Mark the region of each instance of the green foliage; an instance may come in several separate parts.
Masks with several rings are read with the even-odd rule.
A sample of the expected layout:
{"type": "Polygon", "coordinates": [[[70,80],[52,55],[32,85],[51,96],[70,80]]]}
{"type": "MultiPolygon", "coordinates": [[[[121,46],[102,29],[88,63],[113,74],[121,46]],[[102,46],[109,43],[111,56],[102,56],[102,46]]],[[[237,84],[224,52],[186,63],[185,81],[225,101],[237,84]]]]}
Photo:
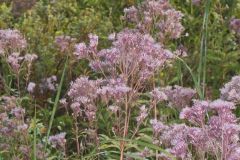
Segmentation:
{"type": "MultiPolygon", "coordinates": [[[[206,48],[207,46],[206,69],[206,96],[210,96],[212,92],[215,98],[219,95],[219,88],[234,75],[239,73],[240,64],[239,62],[240,50],[237,38],[232,34],[230,30],[229,25],[231,18],[235,17],[235,18],[239,17],[239,12],[236,11],[239,9],[239,3],[236,1],[213,0],[211,6],[209,16],[208,30],[207,41],[206,48]]],[[[189,55],[186,61],[192,69],[194,73],[198,73],[198,66],[200,59],[201,47],[201,38],[204,33],[202,29],[203,21],[204,9],[205,5],[197,6],[191,6],[189,0],[183,3],[178,1],[174,1],[175,6],[184,13],[184,21],[185,31],[188,35],[181,38],[176,44],[182,44],[186,48],[189,55]]],[[[182,65],[182,72],[184,79],[184,84],[188,84],[190,79],[192,82],[191,78],[188,78],[189,73],[187,69],[182,65]]],[[[177,81],[180,81],[179,76],[177,81]]]]}
{"type": "Polygon", "coordinates": [[[6,28],[8,28],[12,26],[13,22],[13,16],[11,11],[11,7],[4,3],[3,3],[1,4],[0,5],[0,16],[1,14],[0,19],[0,27],[1,29],[6,28]]]}
{"type": "Polygon", "coordinates": [[[98,29],[97,33],[106,33],[106,30],[110,30],[111,26],[108,17],[105,18],[102,14],[96,11],[92,8],[87,8],[81,9],[77,2],[73,0],[69,1],[66,4],[63,0],[52,3],[45,5],[42,1],[38,2],[33,10],[26,13],[24,17],[16,24],[16,28],[18,28],[28,37],[29,41],[29,52],[33,53],[37,53],[41,58],[40,63],[37,68],[38,75],[42,77],[48,75],[58,72],[57,67],[56,67],[61,60],[60,57],[56,57],[58,54],[54,46],[54,42],[55,36],[62,35],[69,35],[78,39],[82,40],[86,37],[89,32],[92,32],[98,29]],[[52,68],[52,70],[47,70],[47,68],[52,68]],[[42,75],[38,74],[42,72],[42,75]],[[102,20],[102,16],[104,19],[102,20]]]}

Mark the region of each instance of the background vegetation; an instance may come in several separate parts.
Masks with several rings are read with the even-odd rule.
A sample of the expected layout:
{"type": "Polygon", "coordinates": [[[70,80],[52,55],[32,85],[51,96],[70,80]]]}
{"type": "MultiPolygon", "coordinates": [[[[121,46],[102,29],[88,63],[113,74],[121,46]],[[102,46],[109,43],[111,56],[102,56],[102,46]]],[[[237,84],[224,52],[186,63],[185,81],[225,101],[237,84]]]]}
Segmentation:
{"type": "MultiPolygon", "coordinates": [[[[98,34],[100,41],[99,48],[104,48],[110,46],[108,39],[110,33],[121,31],[121,29],[132,26],[122,20],[123,12],[124,8],[134,5],[139,5],[142,0],[29,0],[2,0],[0,4],[0,29],[18,29],[24,36],[28,42],[27,52],[36,54],[39,58],[34,65],[30,81],[37,83],[41,83],[41,79],[56,75],[60,86],[61,77],[64,70],[66,56],[56,47],[55,38],[63,35],[72,37],[77,42],[88,41],[88,34],[93,33],[98,34]]],[[[214,99],[219,96],[219,89],[235,75],[240,74],[240,41],[239,36],[232,32],[229,25],[232,18],[240,18],[240,0],[211,0],[209,4],[202,1],[200,5],[195,5],[189,0],[180,1],[178,0],[171,0],[171,4],[177,9],[181,11],[184,15],[182,23],[185,28],[184,34],[181,38],[167,43],[167,46],[173,49],[183,46],[188,55],[184,60],[185,64],[179,60],[172,64],[171,69],[164,70],[155,77],[154,81],[161,86],[174,85],[179,85],[193,88],[197,87],[189,73],[186,64],[190,67],[198,82],[200,88],[206,88],[204,99],[214,99]],[[199,68],[199,64],[206,64],[206,70],[199,68]],[[207,15],[208,21],[203,20],[207,15]],[[203,81],[204,74],[206,79],[203,81]]],[[[68,146],[68,159],[90,159],[107,157],[110,159],[118,159],[118,152],[117,148],[119,144],[117,139],[111,139],[113,125],[111,121],[111,115],[109,115],[104,107],[100,107],[98,114],[98,130],[102,133],[101,140],[102,144],[98,147],[94,144],[88,141],[87,134],[84,128],[89,124],[82,122],[80,129],[81,131],[79,135],[83,149],[81,155],[76,155],[76,150],[74,146],[74,142],[73,128],[74,122],[63,106],[59,106],[56,111],[51,130],[51,134],[58,133],[62,131],[67,132],[68,146]],[[106,151],[103,155],[97,156],[102,151],[106,151]]],[[[53,113],[53,108],[57,105],[55,101],[57,92],[53,92],[49,91],[43,94],[39,93],[35,95],[34,101],[28,93],[23,91],[27,86],[22,83],[19,88],[24,92],[19,102],[26,110],[26,116],[34,118],[29,123],[33,125],[29,130],[32,136],[29,138],[40,143],[41,138],[46,136],[48,131],[50,117],[53,113]],[[34,104],[37,109],[34,109],[34,104]]],[[[98,77],[88,66],[88,62],[84,61],[77,62],[70,60],[68,68],[61,89],[60,97],[66,96],[70,83],[80,75],[87,75],[91,77],[98,77]]],[[[142,139],[129,142],[129,147],[136,151],[142,151],[146,145],[152,149],[161,150],[151,143],[151,138],[148,133],[151,132],[150,126],[146,126],[140,129],[140,134],[142,139]]],[[[165,108],[161,106],[161,113],[167,116],[169,123],[178,122],[177,114],[175,110],[165,108]]],[[[7,84],[10,89],[10,95],[17,95],[16,85],[11,82],[12,78],[5,78],[7,84]]],[[[62,158],[62,155],[48,146],[47,149],[53,160],[54,159],[62,158]]],[[[11,77],[10,73],[6,70],[4,63],[0,59],[0,73],[8,73],[6,76],[11,77]]],[[[5,95],[3,82],[0,82],[0,94],[5,95]]],[[[0,156],[4,159],[11,159],[8,155],[0,152],[0,156]]],[[[133,154],[129,152],[127,155],[134,158],[133,154]]],[[[136,117],[138,113],[134,113],[132,117],[136,117]]],[[[237,111],[237,116],[240,116],[240,112],[237,111]]],[[[134,128],[134,124],[129,124],[134,128]]],[[[142,101],[146,100],[143,96],[142,101]]]]}

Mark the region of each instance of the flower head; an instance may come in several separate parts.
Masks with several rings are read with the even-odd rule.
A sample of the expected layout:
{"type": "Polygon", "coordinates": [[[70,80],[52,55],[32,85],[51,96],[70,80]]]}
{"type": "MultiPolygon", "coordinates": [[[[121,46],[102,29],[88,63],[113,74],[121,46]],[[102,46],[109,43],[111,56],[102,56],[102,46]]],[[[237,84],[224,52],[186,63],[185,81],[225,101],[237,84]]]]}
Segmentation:
{"type": "Polygon", "coordinates": [[[27,90],[29,93],[33,93],[36,86],[37,85],[33,82],[30,82],[28,85],[27,90]]]}
{"type": "Polygon", "coordinates": [[[55,38],[55,42],[57,46],[61,52],[66,52],[71,49],[72,46],[75,41],[75,39],[70,37],[71,36],[58,36],[55,38]]]}
{"type": "Polygon", "coordinates": [[[27,54],[24,56],[24,60],[28,62],[32,62],[38,58],[39,57],[35,54],[27,54]]]}
{"type": "Polygon", "coordinates": [[[22,49],[26,48],[27,44],[27,43],[22,34],[17,30],[6,29],[4,30],[0,30],[0,46],[1,50],[10,49],[15,50],[22,49]]]}
{"type": "Polygon", "coordinates": [[[225,84],[223,88],[220,89],[221,93],[221,99],[229,101],[236,103],[240,103],[240,76],[236,76],[232,77],[231,81],[225,84]]]}
{"type": "Polygon", "coordinates": [[[73,111],[73,113],[76,117],[80,115],[81,113],[82,115],[81,110],[84,111],[84,112],[89,121],[96,119],[96,114],[97,108],[95,104],[95,102],[98,96],[97,91],[97,90],[99,87],[101,80],[91,80],[87,77],[79,77],[79,78],[74,81],[76,82],[72,82],[71,85],[69,92],[68,90],[68,95],[72,102],[70,106],[73,111]]]}
{"type": "Polygon", "coordinates": [[[208,113],[209,103],[207,101],[203,101],[195,100],[194,103],[195,104],[191,107],[189,107],[183,108],[180,114],[180,119],[186,119],[191,122],[200,126],[204,125],[205,123],[205,118],[207,111],[208,113]]]}
{"type": "Polygon", "coordinates": [[[230,29],[236,33],[236,34],[240,34],[240,19],[232,19],[230,22],[230,29]]]}
{"type": "Polygon", "coordinates": [[[25,58],[19,55],[21,54],[19,52],[15,52],[13,53],[10,55],[9,55],[7,60],[10,65],[12,68],[14,72],[18,72],[20,68],[21,64],[20,66],[21,61],[25,58]]]}
{"type": "Polygon", "coordinates": [[[169,103],[169,106],[179,109],[181,109],[185,107],[190,104],[191,100],[193,99],[196,94],[196,91],[190,88],[186,88],[179,86],[175,85],[174,87],[168,87],[162,88],[163,92],[167,95],[169,103]]]}
{"type": "Polygon", "coordinates": [[[153,100],[157,101],[155,102],[160,102],[168,99],[166,94],[159,88],[153,88],[155,89],[151,91],[150,94],[153,100]]]}
{"type": "Polygon", "coordinates": [[[66,134],[64,131],[63,133],[57,134],[49,137],[48,141],[49,141],[53,148],[63,149],[65,148],[66,140],[65,138],[66,134]]]}
{"type": "Polygon", "coordinates": [[[183,14],[179,11],[175,10],[167,0],[147,0],[140,4],[137,8],[133,6],[128,8],[125,8],[124,11],[125,15],[124,16],[124,20],[136,24],[136,28],[141,31],[145,33],[150,33],[151,29],[152,28],[158,29],[157,30],[157,35],[159,35],[158,39],[162,42],[167,38],[174,39],[175,39],[179,38],[184,30],[184,28],[181,23],[182,17],[183,19],[183,14]],[[153,20],[154,18],[154,22],[153,24],[153,20]]]}
{"type": "Polygon", "coordinates": [[[141,124],[148,115],[148,110],[145,105],[142,105],[140,108],[140,112],[138,117],[136,117],[137,123],[140,124],[141,124]]]}

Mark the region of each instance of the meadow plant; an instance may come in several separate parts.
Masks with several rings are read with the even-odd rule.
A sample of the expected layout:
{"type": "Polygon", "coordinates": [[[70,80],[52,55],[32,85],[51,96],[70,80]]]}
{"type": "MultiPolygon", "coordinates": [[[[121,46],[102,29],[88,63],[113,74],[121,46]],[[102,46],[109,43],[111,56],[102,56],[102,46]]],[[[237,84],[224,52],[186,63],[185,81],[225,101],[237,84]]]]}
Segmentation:
{"type": "Polygon", "coordinates": [[[0,30],[0,58],[4,61],[2,62],[8,64],[5,66],[9,69],[5,69],[3,70],[7,73],[4,74],[10,74],[7,72],[9,72],[16,77],[17,81],[18,90],[20,93],[20,73],[25,69],[26,71],[25,76],[26,80],[26,84],[28,83],[31,73],[33,62],[39,57],[35,54],[23,54],[26,52],[27,42],[22,34],[17,30],[5,29],[7,30],[0,30]]]}
{"type": "MultiPolygon", "coordinates": [[[[98,36],[89,33],[89,43],[87,44],[82,42],[77,44],[76,43],[74,55],[79,59],[87,59],[92,70],[102,75],[102,78],[96,80],[83,77],[78,78],[75,82],[73,82],[68,93],[69,98],[71,101],[71,107],[73,110],[73,116],[81,112],[81,108],[88,120],[92,120],[96,118],[97,104],[102,103],[115,112],[119,111],[120,113],[117,119],[121,121],[117,124],[119,132],[122,128],[124,130],[116,135],[126,138],[128,134],[129,120],[132,114],[131,110],[136,107],[135,103],[141,94],[144,93],[145,88],[144,85],[149,82],[156,72],[164,68],[174,60],[177,52],[167,49],[162,42],[168,38],[173,39],[179,38],[184,29],[180,22],[183,15],[178,11],[174,10],[168,2],[169,1],[144,1],[139,8],[131,7],[124,10],[125,13],[124,20],[135,23],[136,27],[133,29],[126,28],[119,32],[109,35],[109,40],[112,41],[112,46],[107,49],[98,50],[98,36]],[[154,26],[158,29],[157,37],[152,37],[150,29],[154,26]],[[144,18],[141,18],[141,13],[144,13],[144,18]]],[[[143,105],[140,109],[139,115],[136,119],[139,126],[147,116],[150,110],[143,105]]],[[[124,158],[125,141],[120,141],[120,159],[124,158]]],[[[163,94],[155,96],[155,98],[161,98],[165,100],[167,96],[164,92],[163,94]]]]}
{"type": "MultiPolygon", "coordinates": [[[[25,109],[20,105],[21,101],[21,98],[12,96],[1,96],[0,99],[0,142],[1,156],[3,156],[9,159],[33,159],[32,152],[32,138],[31,131],[32,127],[30,122],[31,120],[25,115],[27,114],[25,109]]],[[[37,155],[36,153],[36,158],[40,160],[46,159],[47,155],[48,154],[44,152],[41,142],[39,142],[36,147],[37,155]]]]}
{"type": "MultiPolygon", "coordinates": [[[[125,121],[123,126],[124,130],[121,134],[124,138],[127,136],[128,120],[131,114],[129,109],[135,106],[131,106],[141,92],[144,88],[143,86],[154,74],[158,70],[162,68],[174,58],[174,54],[169,50],[165,49],[161,44],[155,42],[155,40],[148,34],[143,34],[134,29],[126,29],[116,34],[116,38],[112,42],[113,46],[108,49],[104,49],[97,51],[98,37],[91,34],[89,36],[91,42],[87,45],[84,43],[77,44],[75,54],[79,59],[84,58],[88,60],[90,66],[95,72],[102,73],[103,79],[91,80],[87,78],[81,77],[74,82],[71,86],[71,88],[68,94],[69,98],[73,100],[73,102],[77,100],[78,103],[72,103],[72,108],[79,110],[80,106],[83,106],[85,113],[89,120],[89,115],[94,118],[97,110],[97,105],[93,102],[98,96],[107,105],[112,105],[113,104],[120,107],[123,113],[125,121]],[[83,94],[78,97],[82,92],[83,94]]],[[[123,152],[124,146],[124,142],[121,145],[121,152],[123,152]]],[[[141,117],[138,121],[142,121],[142,115],[141,117]]],[[[74,113],[79,113],[75,111],[74,113]]]]}
{"type": "Polygon", "coordinates": [[[87,120],[92,121],[94,121],[96,118],[96,112],[97,108],[96,104],[97,96],[97,90],[99,87],[101,81],[89,80],[89,78],[87,77],[81,77],[77,79],[72,83],[69,91],[68,94],[69,97],[72,97],[71,102],[71,106],[70,106],[73,111],[73,114],[76,118],[80,116],[82,117],[83,115],[84,114],[87,120]]]}
{"type": "MultiPolygon", "coordinates": [[[[155,120],[151,120],[154,136],[153,143],[162,146],[166,147],[166,150],[177,158],[184,159],[204,159],[208,156],[213,157],[217,159],[226,160],[239,159],[239,155],[238,151],[240,146],[239,142],[239,138],[240,128],[236,117],[232,111],[236,108],[234,103],[218,99],[219,100],[211,101],[194,100],[193,107],[187,107],[183,109],[180,114],[180,119],[188,120],[188,123],[166,125],[159,121],[155,120]]],[[[169,157],[165,154],[162,153],[158,156],[167,159],[172,159],[169,157]]]]}
{"type": "Polygon", "coordinates": [[[124,14],[125,12],[124,19],[127,21],[135,24],[137,29],[144,33],[147,33],[155,35],[155,39],[156,38],[161,42],[163,42],[168,39],[176,39],[180,37],[184,30],[184,28],[181,23],[182,17],[183,19],[183,14],[179,11],[175,10],[171,5],[168,0],[147,0],[143,2],[136,8],[134,6],[127,8],[124,9],[124,14]]]}
{"type": "Polygon", "coordinates": [[[0,98],[0,135],[1,151],[6,152],[7,157],[11,158],[14,155],[18,157],[19,158],[30,158],[31,152],[30,146],[28,145],[30,141],[30,136],[28,133],[29,124],[25,121],[25,109],[23,108],[17,103],[18,99],[17,97],[12,97],[3,96],[1,97],[0,98]]]}

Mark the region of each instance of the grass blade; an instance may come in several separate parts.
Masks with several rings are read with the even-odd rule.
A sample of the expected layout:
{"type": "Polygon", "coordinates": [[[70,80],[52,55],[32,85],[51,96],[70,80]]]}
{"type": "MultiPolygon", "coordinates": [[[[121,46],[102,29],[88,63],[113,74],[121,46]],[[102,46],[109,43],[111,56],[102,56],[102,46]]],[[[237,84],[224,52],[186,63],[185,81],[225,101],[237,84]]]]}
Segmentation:
{"type": "Polygon", "coordinates": [[[193,80],[194,84],[195,87],[200,98],[203,99],[203,94],[200,86],[197,80],[195,75],[194,75],[192,70],[187,64],[184,60],[177,56],[176,57],[177,59],[182,62],[189,72],[193,80]]]}
{"type": "Polygon", "coordinates": [[[204,98],[205,92],[206,74],[206,68],[207,62],[206,64],[207,58],[207,46],[208,28],[208,22],[210,10],[211,2],[211,0],[207,0],[205,4],[206,4],[204,14],[202,29],[201,43],[200,48],[200,59],[198,69],[198,85],[201,86],[202,84],[202,93],[203,97],[201,98],[204,98]]]}
{"type": "Polygon", "coordinates": [[[62,88],[65,75],[66,74],[66,70],[68,62],[68,57],[65,62],[64,68],[62,73],[60,83],[57,90],[57,94],[55,99],[53,108],[49,124],[47,133],[46,140],[44,148],[44,151],[46,151],[47,143],[51,130],[54,118],[57,108],[60,97],[61,92],[62,88]]]}
{"type": "Polygon", "coordinates": [[[33,154],[34,160],[37,160],[37,151],[36,147],[37,141],[37,134],[36,119],[36,104],[35,102],[35,106],[34,121],[34,141],[33,150],[33,154]]]}

